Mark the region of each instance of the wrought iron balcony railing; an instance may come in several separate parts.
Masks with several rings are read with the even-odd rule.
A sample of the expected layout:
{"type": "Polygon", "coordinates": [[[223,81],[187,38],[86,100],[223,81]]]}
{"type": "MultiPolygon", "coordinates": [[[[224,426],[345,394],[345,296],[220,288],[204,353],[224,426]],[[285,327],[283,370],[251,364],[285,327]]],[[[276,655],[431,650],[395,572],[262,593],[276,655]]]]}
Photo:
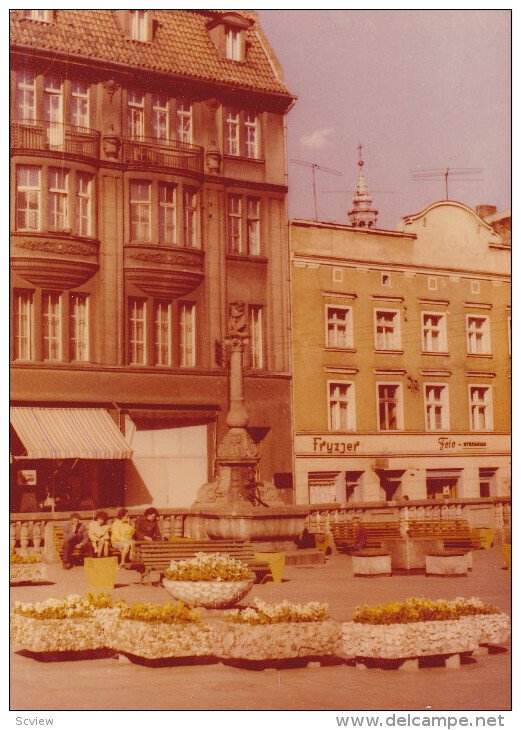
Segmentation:
{"type": "Polygon", "coordinates": [[[55,122],[36,120],[28,120],[22,119],[11,124],[11,149],[18,149],[38,151],[55,151],[64,152],[72,155],[90,158],[98,158],[100,149],[100,132],[88,128],[55,122]]]}
{"type": "Polygon", "coordinates": [[[199,146],[172,140],[165,140],[149,137],[141,137],[137,138],[124,138],[123,143],[123,162],[130,164],[139,164],[173,168],[199,173],[203,171],[203,148],[199,146]]]}

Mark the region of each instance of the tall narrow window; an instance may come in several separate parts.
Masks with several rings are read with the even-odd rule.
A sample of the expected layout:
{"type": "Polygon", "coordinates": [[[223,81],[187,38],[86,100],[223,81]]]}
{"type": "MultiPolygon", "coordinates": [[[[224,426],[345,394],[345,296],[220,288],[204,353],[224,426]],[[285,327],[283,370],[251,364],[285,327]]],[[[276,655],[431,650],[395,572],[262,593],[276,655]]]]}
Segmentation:
{"type": "Polygon", "coordinates": [[[225,33],[226,37],[226,57],[231,60],[240,61],[241,59],[241,31],[235,28],[227,28],[225,33]]]}
{"type": "Polygon", "coordinates": [[[129,298],[129,350],[130,364],[135,365],[146,365],[146,299],[129,298]]]}
{"type": "Polygon", "coordinates": [[[256,256],[260,255],[260,202],[258,198],[247,198],[247,233],[248,251],[249,255],[256,256]]]}
{"type": "Polygon", "coordinates": [[[354,386],[352,383],[340,382],[330,382],[328,386],[329,402],[329,429],[335,431],[341,431],[354,430],[355,426],[354,405],[354,386]]]}
{"type": "Polygon", "coordinates": [[[130,36],[132,40],[144,42],[148,41],[147,24],[147,17],[146,15],[147,11],[143,10],[130,10],[130,36]]]}
{"type": "Polygon", "coordinates": [[[41,22],[50,22],[51,17],[50,16],[51,10],[27,10],[23,12],[25,12],[27,17],[33,20],[41,22]]]}
{"type": "Polygon", "coordinates": [[[381,383],[378,386],[378,424],[379,430],[391,431],[392,430],[398,430],[402,428],[402,416],[401,387],[399,384],[381,383]]]}
{"type": "Polygon", "coordinates": [[[244,157],[256,159],[258,156],[258,138],[257,117],[255,113],[248,111],[244,111],[244,157]]]}
{"type": "Polygon", "coordinates": [[[161,243],[167,243],[176,244],[176,186],[168,183],[159,183],[159,239],[161,243]]]}
{"type": "Polygon", "coordinates": [[[76,223],[77,233],[82,236],[92,236],[92,176],[86,173],[80,172],[76,172],[77,195],[76,200],[76,223]]]}
{"type": "Polygon", "coordinates": [[[68,228],[68,174],[65,170],[58,168],[49,168],[48,173],[48,193],[47,200],[48,226],[50,230],[64,230],[68,228]]]}
{"type": "Polygon", "coordinates": [[[198,247],[197,212],[197,194],[195,190],[191,189],[184,189],[184,245],[188,247],[198,247]]]}
{"type": "Polygon", "coordinates": [[[169,302],[156,301],[154,307],[155,347],[155,364],[161,366],[171,366],[171,306],[169,302]]]}
{"type": "Polygon", "coordinates": [[[423,312],[422,315],[422,344],[424,352],[445,352],[447,348],[446,339],[446,314],[428,313],[423,312]]]}
{"type": "Polygon", "coordinates": [[[70,114],[71,124],[78,127],[88,128],[90,126],[89,121],[89,87],[87,83],[83,81],[71,81],[71,99],[70,114]]]}
{"type": "Polygon", "coordinates": [[[129,90],[128,95],[127,122],[127,129],[129,137],[135,140],[143,139],[144,135],[144,95],[142,92],[129,90]]]}
{"type": "Polygon", "coordinates": [[[490,354],[489,318],[486,316],[475,316],[467,315],[467,350],[468,354],[490,354]]]}
{"type": "Polygon", "coordinates": [[[239,110],[235,108],[226,108],[225,125],[225,150],[226,154],[238,156],[239,154],[239,110]]]}
{"type": "Polygon", "coordinates": [[[69,303],[69,314],[70,322],[69,327],[70,349],[70,354],[71,360],[81,362],[89,361],[89,299],[88,295],[80,293],[71,293],[69,303]]]}
{"type": "Polygon", "coordinates": [[[327,347],[344,349],[353,347],[353,333],[352,310],[348,307],[327,305],[326,308],[327,347]]]}
{"type": "Polygon", "coordinates": [[[61,360],[61,304],[59,295],[52,293],[42,293],[42,300],[43,350],[43,360],[61,360]]]}
{"type": "Polygon", "coordinates": [[[151,240],[151,184],[146,181],[139,181],[135,180],[130,182],[130,239],[133,241],[141,241],[146,242],[151,240]]]}
{"type": "Polygon", "coordinates": [[[264,366],[264,353],[263,330],[263,310],[262,306],[256,305],[250,305],[249,310],[250,340],[251,354],[251,365],[252,369],[262,369],[264,366]]]}
{"type": "Polygon", "coordinates": [[[50,76],[44,78],[44,118],[47,124],[47,137],[50,149],[62,149],[64,140],[63,113],[63,84],[61,79],[55,76],[50,76]]]}
{"type": "Polygon", "coordinates": [[[33,356],[33,293],[29,291],[21,290],[14,291],[14,324],[15,328],[14,337],[14,357],[18,360],[31,360],[33,356]]]}
{"type": "Polygon", "coordinates": [[[449,426],[448,399],[448,388],[446,385],[432,384],[425,384],[425,427],[427,431],[437,431],[448,430],[449,426]]]}
{"type": "Polygon", "coordinates": [[[152,103],[152,122],[153,136],[158,140],[165,142],[169,139],[169,126],[168,101],[166,97],[159,95],[154,95],[152,103]]]}
{"type": "Polygon", "coordinates": [[[400,345],[399,312],[390,310],[375,310],[375,345],[377,350],[392,350],[399,349],[400,345]]]}
{"type": "Polygon", "coordinates": [[[492,429],[492,407],[491,388],[488,386],[470,386],[469,390],[470,408],[470,423],[472,431],[487,431],[492,429]]]}
{"type": "Polygon", "coordinates": [[[180,349],[180,367],[194,367],[196,354],[195,351],[195,304],[184,303],[180,305],[179,311],[180,319],[179,343],[180,349]]]}
{"type": "Polygon", "coordinates": [[[187,100],[179,99],[176,103],[176,109],[177,127],[176,132],[178,141],[189,144],[192,142],[192,104],[187,100]]]}
{"type": "Polygon", "coordinates": [[[240,195],[232,194],[228,196],[228,248],[231,253],[242,253],[242,201],[240,195]]]}
{"type": "Polygon", "coordinates": [[[17,75],[16,107],[17,119],[26,122],[34,121],[36,117],[36,80],[34,74],[26,71],[20,71],[17,75]]]}
{"type": "Polygon", "coordinates": [[[40,230],[41,191],[40,177],[41,173],[39,167],[29,166],[17,166],[17,173],[16,217],[16,225],[18,230],[40,230]]]}

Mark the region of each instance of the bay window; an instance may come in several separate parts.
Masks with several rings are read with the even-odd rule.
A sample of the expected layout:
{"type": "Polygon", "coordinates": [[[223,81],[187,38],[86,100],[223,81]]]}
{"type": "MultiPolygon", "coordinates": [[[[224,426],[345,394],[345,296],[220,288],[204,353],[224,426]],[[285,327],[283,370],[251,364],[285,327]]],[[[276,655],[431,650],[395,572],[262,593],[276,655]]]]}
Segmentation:
{"type": "Polygon", "coordinates": [[[195,339],[196,335],[195,329],[196,323],[196,305],[192,303],[181,303],[179,306],[179,363],[181,367],[194,367],[196,363],[195,339]]]}
{"type": "Polygon", "coordinates": [[[61,299],[60,294],[43,292],[42,297],[43,353],[43,360],[61,360],[62,346],[62,336],[61,299]]]}
{"type": "Polygon", "coordinates": [[[48,168],[48,175],[47,215],[49,230],[61,231],[68,228],[68,172],[60,168],[48,168]]]}
{"type": "Polygon", "coordinates": [[[84,362],[89,361],[89,299],[88,295],[81,293],[71,293],[69,300],[69,329],[70,357],[71,361],[84,362]]]}
{"type": "Polygon", "coordinates": [[[16,217],[16,226],[18,230],[40,230],[41,184],[41,172],[40,168],[32,166],[20,165],[17,169],[16,217]]]}

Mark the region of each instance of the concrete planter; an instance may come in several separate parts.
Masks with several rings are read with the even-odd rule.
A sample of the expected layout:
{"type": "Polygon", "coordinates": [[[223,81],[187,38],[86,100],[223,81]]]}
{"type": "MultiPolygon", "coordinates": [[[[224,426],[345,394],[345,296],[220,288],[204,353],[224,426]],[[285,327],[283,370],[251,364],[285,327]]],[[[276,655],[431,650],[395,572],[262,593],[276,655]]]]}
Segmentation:
{"type": "Polygon", "coordinates": [[[414,623],[378,625],[347,622],[343,624],[343,654],[359,658],[392,659],[450,654],[472,651],[478,648],[482,632],[476,622],[470,623],[462,619],[455,620],[418,622],[414,623]]]}
{"type": "Polygon", "coordinates": [[[501,614],[479,615],[465,617],[460,620],[472,629],[477,628],[479,634],[478,638],[479,644],[500,644],[504,643],[510,639],[511,631],[511,626],[510,617],[502,612],[501,614]]]}
{"type": "Polygon", "coordinates": [[[341,640],[341,625],[331,621],[319,622],[285,623],[275,624],[255,625],[232,623],[222,624],[221,653],[222,658],[229,658],[259,661],[330,655],[337,653],[341,640]]]}
{"type": "Polygon", "coordinates": [[[34,652],[63,652],[80,651],[102,649],[105,645],[104,633],[100,624],[96,617],[56,619],[38,619],[13,613],[11,617],[11,639],[14,645],[21,649],[34,652]]]}
{"type": "Polygon", "coordinates": [[[26,564],[20,563],[10,565],[10,584],[41,582],[47,580],[47,565],[40,563],[34,563],[26,564]]]}
{"type": "Polygon", "coordinates": [[[182,581],[163,579],[163,585],[173,598],[180,600],[189,605],[210,608],[228,608],[239,602],[249,591],[254,583],[253,575],[251,579],[240,581],[182,581]]]}
{"type": "Polygon", "coordinates": [[[219,645],[217,627],[211,624],[183,623],[176,624],[156,623],[135,620],[116,618],[106,624],[106,645],[114,650],[131,654],[146,659],[161,659],[200,656],[211,656],[217,653],[219,645]]]}

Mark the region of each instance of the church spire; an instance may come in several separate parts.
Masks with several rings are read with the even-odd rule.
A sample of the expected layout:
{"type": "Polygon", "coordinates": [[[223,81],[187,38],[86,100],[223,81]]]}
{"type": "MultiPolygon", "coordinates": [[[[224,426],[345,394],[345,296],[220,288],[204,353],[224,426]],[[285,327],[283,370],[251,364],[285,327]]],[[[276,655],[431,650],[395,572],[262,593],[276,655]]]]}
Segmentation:
{"type": "Polygon", "coordinates": [[[368,228],[375,227],[378,211],[375,209],[371,208],[372,198],[367,189],[367,186],[363,171],[364,162],[362,158],[362,146],[359,142],[358,148],[359,154],[358,167],[359,167],[356,193],[353,198],[352,208],[348,213],[351,227],[362,228],[368,228]]]}

